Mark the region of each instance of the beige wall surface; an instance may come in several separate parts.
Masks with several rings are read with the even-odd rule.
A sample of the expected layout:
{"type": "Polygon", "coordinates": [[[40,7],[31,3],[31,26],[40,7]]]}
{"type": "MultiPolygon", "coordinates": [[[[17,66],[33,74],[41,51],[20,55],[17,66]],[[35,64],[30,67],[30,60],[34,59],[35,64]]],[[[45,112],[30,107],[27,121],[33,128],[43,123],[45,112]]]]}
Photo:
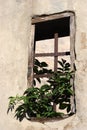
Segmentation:
{"type": "Polygon", "coordinates": [[[83,0],[43,0],[8,0],[4,1],[0,0],[0,130],[86,130],[87,128],[87,101],[86,103],[87,95],[87,86],[86,88],[87,80],[87,0],[81,1],[83,0]],[[73,11],[75,12],[76,28],[75,47],[76,53],[76,57],[75,64],[77,69],[75,77],[75,84],[76,90],[75,88],[76,98],[76,107],[77,111],[75,115],[67,119],[59,121],[45,122],[44,124],[37,122],[33,122],[25,120],[24,119],[22,123],[19,122],[14,119],[12,114],[7,115],[8,97],[12,95],[21,94],[27,87],[27,78],[28,58],[30,58],[31,54],[31,41],[31,15],[34,16],[40,15],[47,14],[59,13],[68,10],[73,11]]]}
{"type": "Polygon", "coordinates": [[[35,1],[33,0],[33,13],[32,11],[33,15],[49,14],[56,13],[63,11],[67,9],[67,6],[68,2],[67,1],[69,0],[43,0],[45,1],[37,0],[35,1]]]}
{"type": "Polygon", "coordinates": [[[7,116],[8,98],[9,96],[18,94],[23,93],[23,91],[27,86],[27,79],[28,53],[29,45],[28,47],[29,41],[31,18],[31,0],[4,0],[6,1],[0,0],[0,130],[23,130],[23,127],[20,126],[23,125],[18,122],[13,118],[14,116],[11,118],[10,114],[8,115],[7,116]]]}

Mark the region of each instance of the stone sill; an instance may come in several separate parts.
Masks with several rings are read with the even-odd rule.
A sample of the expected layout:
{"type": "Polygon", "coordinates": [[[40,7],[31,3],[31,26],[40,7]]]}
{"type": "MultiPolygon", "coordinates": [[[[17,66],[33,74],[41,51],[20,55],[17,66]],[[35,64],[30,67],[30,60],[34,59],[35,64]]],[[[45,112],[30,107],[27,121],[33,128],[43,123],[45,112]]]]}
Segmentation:
{"type": "Polygon", "coordinates": [[[72,116],[66,115],[62,116],[64,117],[58,117],[46,118],[40,118],[30,117],[32,118],[28,121],[34,122],[38,122],[43,123],[47,122],[60,121],[68,118],[72,116]]]}
{"type": "Polygon", "coordinates": [[[75,120],[76,115],[74,113],[74,115],[67,117],[63,119],[62,117],[62,119],[56,118],[52,119],[54,118],[49,119],[39,120],[33,119],[28,121],[27,119],[26,123],[23,123],[27,125],[25,125],[26,127],[27,128],[23,130],[63,130],[64,127],[65,129],[65,125],[66,127],[68,123],[69,124],[75,120]]]}

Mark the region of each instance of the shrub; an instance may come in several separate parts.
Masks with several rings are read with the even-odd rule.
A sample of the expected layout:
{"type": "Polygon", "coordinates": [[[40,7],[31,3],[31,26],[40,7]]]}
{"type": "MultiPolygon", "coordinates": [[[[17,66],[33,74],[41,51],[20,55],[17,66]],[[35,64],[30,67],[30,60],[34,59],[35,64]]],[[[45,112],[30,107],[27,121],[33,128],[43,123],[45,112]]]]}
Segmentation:
{"type": "MultiPolygon", "coordinates": [[[[45,84],[43,85],[39,88],[35,87],[31,87],[26,90],[22,96],[18,96],[18,95],[15,97],[9,97],[9,104],[8,108],[7,113],[11,110],[12,111],[15,107],[16,105],[15,113],[15,117],[20,121],[21,121],[25,118],[30,119],[33,117],[40,118],[44,118],[61,117],[65,114],[64,113],[56,112],[53,108],[53,104],[59,105],[59,109],[66,109],[68,114],[70,114],[71,110],[70,107],[71,109],[70,97],[75,93],[72,90],[72,86],[70,82],[71,78],[73,78],[73,71],[71,71],[70,66],[70,64],[65,61],[67,60],[61,59],[63,60],[59,61],[58,62],[60,66],[57,71],[56,73],[52,73],[52,71],[51,70],[52,76],[52,77],[47,80],[48,84],[45,84]]],[[[45,63],[44,65],[46,65],[45,63]]]]}

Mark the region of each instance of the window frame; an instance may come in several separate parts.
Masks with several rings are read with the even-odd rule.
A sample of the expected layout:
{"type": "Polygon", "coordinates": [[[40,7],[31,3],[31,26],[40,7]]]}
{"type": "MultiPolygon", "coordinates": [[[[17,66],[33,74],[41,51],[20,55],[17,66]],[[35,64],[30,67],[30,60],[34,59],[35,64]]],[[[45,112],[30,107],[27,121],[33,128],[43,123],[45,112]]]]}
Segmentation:
{"type": "MultiPolygon", "coordinates": [[[[59,19],[61,18],[70,17],[70,52],[71,68],[73,70],[75,70],[75,57],[76,59],[75,52],[75,13],[71,11],[67,11],[63,12],[56,14],[47,15],[43,16],[45,15],[40,16],[36,16],[32,18],[31,34],[31,60],[30,62],[29,60],[28,68],[31,68],[32,72],[31,70],[31,76],[28,77],[31,77],[27,79],[31,79],[31,86],[33,82],[33,66],[32,68],[33,64],[33,58],[35,55],[33,51],[34,49],[34,44],[35,40],[34,42],[35,28],[35,24],[39,22],[45,22],[51,20],[59,19]],[[30,63],[31,62],[31,65],[30,63]]],[[[71,97],[71,109],[72,113],[75,113],[76,111],[75,95],[71,97]]],[[[75,78],[74,76],[71,82],[72,86],[73,85],[72,89],[75,90],[75,87],[74,82],[75,78]]],[[[55,45],[56,43],[58,38],[58,34],[55,34],[55,45]]],[[[56,71],[57,66],[55,65],[54,64],[55,68],[54,71],[56,71]]],[[[64,54],[60,54],[62,53],[58,54],[56,53],[56,55],[66,55],[64,54]]],[[[36,54],[36,56],[39,56],[39,54],[36,54]]],[[[57,58],[55,58],[55,61],[57,61],[57,58]]],[[[55,49],[55,53],[56,51],[57,52],[56,48],[55,49]]]]}

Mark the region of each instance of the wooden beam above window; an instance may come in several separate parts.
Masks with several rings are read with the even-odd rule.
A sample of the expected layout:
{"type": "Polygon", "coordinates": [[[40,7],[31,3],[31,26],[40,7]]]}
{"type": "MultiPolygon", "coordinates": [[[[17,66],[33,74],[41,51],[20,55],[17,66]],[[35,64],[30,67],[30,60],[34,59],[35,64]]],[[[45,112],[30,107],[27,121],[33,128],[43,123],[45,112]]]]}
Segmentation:
{"type": "Polygon", "coordinates": [[[32,19],[32,24],[35,24],[40,22],[44,22],[52,20],[59,19],[66,17],[69,17],[73,15],[74,14],[70,11],[66,11],[64,12],[58,13],[50,15],[44,15],[46,14],[39,16],[34,16],[32,19]]]}

